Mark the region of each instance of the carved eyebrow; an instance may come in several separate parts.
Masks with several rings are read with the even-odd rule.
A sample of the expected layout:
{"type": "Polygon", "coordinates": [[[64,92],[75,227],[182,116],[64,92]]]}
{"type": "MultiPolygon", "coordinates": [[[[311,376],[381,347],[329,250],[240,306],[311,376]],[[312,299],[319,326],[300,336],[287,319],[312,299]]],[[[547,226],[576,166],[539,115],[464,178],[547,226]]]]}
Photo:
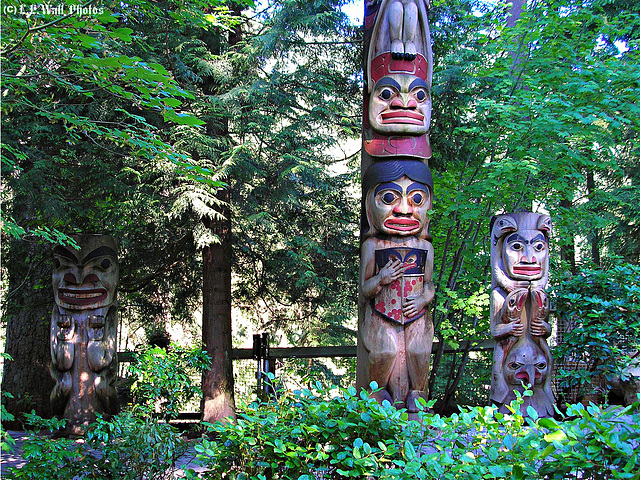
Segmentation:
{"type": "Polygon", "coordinates": [[[58,255],[66,258],[73,261],[73,262],[77,264],[78,260],[76,256],[68,250],[65,248],[61,246],[56,246],[53,252],[54,255],[58,255]]]}
{"type": "Polygon", "coordinates": [[[507,238],[506,241],[508,243],[515,241],[519,241],[525,243],[529,243],[529,241],[527,240],[519,234],[518,233],[514,233],[507,238]]]}
{"type": "Polygon", "coordinates": [[[401,90],[401,87],[399,83],[392,78],[390,77],[382,77],[376,84],[376,88],[377,88],[381,86],[391,86],[395,88],[399,91],[401,90]]]}
{"type": "Polygon", "coordinates": [[[393,182],[386,182],[378,185],[375,190],[373,195],[377,195],[380,191],[388,189],[396,191],[401,194],[402,194],[402,190],[401,186],[393,182]]]}
{"type": "Polygon", "coordinates": [[[416,182],[414,183],[413,183],[407,188],[407,192],[410,192],[416,190],[420,190],[425,192],[428,194],[429,192],[428,187],[424,184],[416,182]]]}
{"type": "Polygon", "coordinates": [[[546,239],[545,238],[542,234],[539,234],[531,240],[531,243],[538,240],[542,241],[546,243],[546,239]]]}
{"type": "Polygon", "coordinates": [[[94,258],[105,256],[109,256],[117,258],[116,252],[112,249],[106,246],[101,246],[88,254],[83,260],[83,264],[86,264],[90,260],[94,258]]]}
{"type": "Polygon", "coordinates": [[[427,91],[428,89],[428,87],[425,81],[419,78],[416,78],[410,85],[408,90],[410,91],[414,88],[418,86],[425,88],[427,91]]]}

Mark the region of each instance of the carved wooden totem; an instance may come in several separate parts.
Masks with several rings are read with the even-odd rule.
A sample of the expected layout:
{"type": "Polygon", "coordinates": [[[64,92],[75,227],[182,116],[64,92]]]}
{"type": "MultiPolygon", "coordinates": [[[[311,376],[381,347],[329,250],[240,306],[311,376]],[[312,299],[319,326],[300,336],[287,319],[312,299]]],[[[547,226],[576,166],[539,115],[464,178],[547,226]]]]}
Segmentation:
{"type": "Polygon", "coordinates": [[[428,211],[432,208],[433,184],[427,160],[432,155],[428,137],[431,115],[432,56],[427,16],[427,5],[424,0],[382,0],[367,3],[365,15],[365,70],[366,86],[364,94],[362,178],[363,206],[361,240],[357,383],[359,388],[367,388],[373,380],[383,389],[373,395],[379,401],[387,400],[398,407],[417,412],[415,399],[428,397],[429,364],[433,337],[433,325],[428,305],[435,295],[432,281],[433,249],[430,239],[428,211]]]}
{"type": "Polygon", "coordinates": [[[116,243],[113,238],[103,235],[79,235],[73,237],[80,249],[59,246],[54,249],[53,288],[56,304],[53,309],[51,323],[51,373],[56,382],[50,397],[54,412],[67,420],[65,435],[82,435],[87,425],[95,420],[97,413],[109,415],[117,411],[117,394],[114,385],[117,372],[116,338],[117,328],[116,299],[119,280],[119,268],[116,243]]]}
{"type": "Polygon", "coordinates": [[[548,280],[549,258],[549,235],[551,231],[551,221],[548,215],[524,212],[496,216],[491,219],[491,256],[492,278],[491,309],[491,333],[496,341],[492,371],[491,399],[504,413],[508,412],[505,406],[516,398],[515,391],[523,392],[526,385],[532,385],[533,397],[525,397],[524,408],[531,405],[541,417],[553,416],[555,402],[551,387],[553,361],[546,339],[551,335],[551,328],[548,322],[549,310],[549,298],[545,290],[548,280]]]}

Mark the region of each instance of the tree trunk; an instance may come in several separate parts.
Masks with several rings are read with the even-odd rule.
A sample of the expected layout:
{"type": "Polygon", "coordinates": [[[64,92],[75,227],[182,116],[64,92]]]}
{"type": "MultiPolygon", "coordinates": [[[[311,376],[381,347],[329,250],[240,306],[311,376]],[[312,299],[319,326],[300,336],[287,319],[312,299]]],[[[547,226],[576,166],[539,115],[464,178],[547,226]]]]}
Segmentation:
{"type": "MultiPolygon", "coordinates": [[[[230,193],[228,187],[219,191],[217,197],[225,203],[222,213],[224,220],[214,220],[203,218],[203,224],[219,237],[220,243],[208,246],[203,249],[203,302],[202,335],[204,348],[212,359],[211,369],[203,373],[202,389],[203,393],[202,407],[203,421],[214,422],[231,418],[235,419],[234,382],[231,354],[232,350],[232,295],[231,290],[232,248],[231,225],[230,193]]],[[[208,133],[212,136],[228,137],[228,124],[225,119],[220,124],[208,126],[208,133]]],[[[237,44],[242,38],[241,25],[237,25],[229,34],[229,46],[237,44]]],[[[240,16],[243,8],[234,4],[230,8],[234,16],[240,16]]]]}
{"type": "Polygon", "coordinates": [[[523,9],[526,4],[526,0],[511,0],[511,7],[509,11],[509,15],[506,22],[507,28],[514,27],[516,23],[520,17],[523,9]]]}
{"type": "MultiPolygon", "coordinates": [[[[202,332],[204,348],[212,359],[211,369],[203,373],[203,394],[202,412],[204,422],[214,422],[230,417],[235,418],[234,386],[231,353],[232,349],[231,284],[231,267],[232,255],[230,210],[226,207],[223,213],[226,219],[214,221],[204,220],[205,225],[218,235],[220,242],[203,249],[203,305],[202,332]]],[[[229,192],[225,188],[220,195],[225,202],[229,202],[229,192]]]]}
{"type": "Polygon", "coordinates": [[[8,271],[9,279],[8,292],[5,301],[6,340],[5,351],[13,360],[4,360],[2,391],[12,394],[14,398],[3,398],[2,403],[17,420],[4,424],[8,428],[18,429],[22,427],[23,414],[33,410],[42,417],[49,418],[53,415],[48,397],[55,383],[49,372],[50,364],[50,345],[49,336],[51,312],[54,301],[51,286],[51,269],[49,260],[50,248],[37,244],[28,244],[23,241],[12,241],[5,266],[8,271]]]}
{"type": "MultiPolygon", "coordinates": [[[[561,259],[569,265],[570,271],[574,276],[577,272],[575,253],[575,245],[572,236],[570,240],[566,245],[562,246],[560,251],[561,259]]],[[[568,199],[562,199],[560,202],[560,206],[565,209],[571,209],[573,205],[572,201],[568,199]]]]}
{"type": "MultiPolygon", "coordinates": [[[[591,248],[591,255],[593,263],[597,266],[601,266],[600,250],[599,245],[599,230],[594,227],[592,231],[591,235],[589,239],[591,248]]],[[[595,194],[597,188],[593,171],[588,169],[586,177],[587,181],[587,197],[591,200],[595,194]]]]}

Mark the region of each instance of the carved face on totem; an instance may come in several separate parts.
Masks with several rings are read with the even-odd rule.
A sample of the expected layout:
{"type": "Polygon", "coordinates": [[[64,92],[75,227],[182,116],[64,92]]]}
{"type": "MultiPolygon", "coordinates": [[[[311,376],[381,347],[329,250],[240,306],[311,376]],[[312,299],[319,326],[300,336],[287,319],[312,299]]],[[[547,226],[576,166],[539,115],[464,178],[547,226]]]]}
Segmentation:
{"type": "Polygon", "coordinates": [[[431,199],[429,189],[425,184],[415,182],[405,175],[396,180],[378,184],[369,195],[373,196],[370,200],[371,210],[370,214],[373,227],[379,232],[389,235],[405,236],[410,235],[418,235],[425,227],[428,220],[428,212],[431,207],[431,199]]]}
{"type": "Polygon", "coordinates": [[[418,76],[407,74],[392,74],[381,78],[376,82],[369,100],[369,121],[372,128],[377,132],[388,135],[421,135],[426,134],[430,127],[431,111],[431,97],[427,83],[418,76]]]}
{"type": "Polygon", "coordinates": [[[536,280],[541,278],[546,268],[548,257],[548,245],[546,237],[538,230],[520,230],[506,236],[503,245],[503,257],[506,271],[509,277],[518,280],[536,280]]]}
{"type": "Polygon", "coordinates": [[[115,241],[110,237],[101,235],[80,235],[72,237],[81,248],[77,250],[70,246],[57,246],[54,251],[54,261],[52,278],[55,301],[62,308],[73,310],[87,310],[101,308],[111,304],[115,301],[119,280],[119,266],[117,257],[115,241]]]}
{"type": "Polygon", "coordinates": [[[549,257],[549,235],[551,231],[551,223],[549,215],[527,212],[495,216],[492,222],[492,246],[491,255],[492,269],[494,270],[493,281],[505,287],[504,282],[517,281],[546,281],[548,275],[549,257]]]}
{"type": "Polygon", "coordinates": [[[366,193],[366,218],[368,225],[364,226],[363,231],[365,235],[376,233],[393,236],[414,236],[423,234],[428,235],[428,228],[429,220],[428,213],[432,206],[432,177],[429,169],[423,162],[416,160],[396,160],[392,161],[375,162],[368,168],[363,177],[363,189],[366,193]]]}
{"type": "Polygon", "coordinates": [[[507,384],[514,386],[527,385],[538,386],[544,384],[549,373],[549,363],[542,351],[532,343],[524,343],[526,344],[517,345],[507,357],[504,366],[504,374],[507,384]]]}

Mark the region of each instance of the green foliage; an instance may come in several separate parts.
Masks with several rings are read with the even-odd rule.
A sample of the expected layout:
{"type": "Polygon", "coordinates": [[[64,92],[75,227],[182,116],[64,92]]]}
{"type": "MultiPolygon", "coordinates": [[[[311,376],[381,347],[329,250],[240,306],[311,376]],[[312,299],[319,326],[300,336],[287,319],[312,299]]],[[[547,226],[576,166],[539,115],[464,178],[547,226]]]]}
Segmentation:
{"type": "MultiPolygon", "coordinates": [[[[0,398],[3,402],[0,402],[0,452],[6,453],[12,451],[15,445],[15,441],[7,432],[3,427],[4,422],[10,422],[15,420],[15,416],[7,411],[4,401],[5,398],[13,398],[12,394],[3,390],[0,394],[0,398]]],[[[0,357],[5,361],[11,361],[11,356],[5,353],[0,353],[0,357]]]]}
{"type": "Polygon", "coordinates": [[[635,426],[640,418],[639,402],[622,411],[603,410],[593,405],[570,407],[570,417],[560,421],[539,418],[530,406],[525,417],[520,413],[521,397],[510,406],[511,414],[505,415],[490,407],[464,409],[448,418],[424,412],[427,403],[421,402],[420,422],[408,419],[407,412],[394,410],[388,404],[380,405],[362,392],[359,396],[353,388],[337,392],[320,388],[283,395],[274,403],[252,404],[238,419],[237,423],[210,425],[216,440],[205,440],[196,447],[208,470],[198,476],[191,471],[191,478],[222,478],[256,480],[267,479],[357,478],[408,479],[484,479],[489,478],[540,479],[595,478],[636,478],[636,462],[640,454],[640,434],[635,426]]]}
{"type": "Polygon", "coordinates": [[[27,462],[23,467],[9,469],[9,478],[39,480],[67,480],[71,478],[103,479],[108,478],[117,478],[125,480],[138,480],[142,478],[156,480],[175,478],[176,459],[185,452],[186,446],[177,431],[167,423],[159,423],[151,418],[143,419],[126,412],[115,416],[109,421],[100,418],[89,427],[85,441],[79,442],[72,439],[51,437],[42,435],[42,429],[54,433],[64,426],[65,420],[45,420],[33,414],[28,416],[30,423],[35,430],[29,432],[28,438],[23,442],[22,455],[27,462]]]}
{"type": "Polygon", "coordinates": [[[558,314],[565,329],[561,342],[554,350],[554,355],[565,368],[559,369],[560,387],[577,389],[582,393],[589,393],[594,379],[605,378],[610,380],[612,376],[624,376],[625,367],[629,365],[628,354],[640,350],[640,267],[636,265],[617,263],[606,269],[582,269],[577,275],[566,278],[554,289],[558,314]]]}
{"type": "Polygon", "coordinates": [[[200,348],[194,348],[188,349],[172,343],[167,349],[156,347],[149,347],[139,352],[134,352],[134,361],[127,366],[128,372],[133,381],[131,391],[133,398],[132,412],[142,417],[171,419],[176,418],[186,403],[201,396],[200,379],[203,370],[209,368],[211,358],[200,348]]]}
{"type": "Polygon", "coordinates": [[[307,389],[293,393],[285,392],[273,403],[252,403],[240,414],[234,424],[214,424],[209,426],[216,439],[211,441],[203,439],[202,445],[196,446],[208,469],[203,478],[219,478],[224,473],[235,479],[312,479],[316,473],[330,478],[359,477],[378,474],[387,463],[396,458],[404,458],[404,452],[414,448],[411,444],[411,437],[419,430],[418,423],[408,424],[406,412],[394,409],[387,402],[382,406],[362,392],[359,396],[354,387],[339,392],[323,389],[318,383],[316,392],[307,389]]]}

